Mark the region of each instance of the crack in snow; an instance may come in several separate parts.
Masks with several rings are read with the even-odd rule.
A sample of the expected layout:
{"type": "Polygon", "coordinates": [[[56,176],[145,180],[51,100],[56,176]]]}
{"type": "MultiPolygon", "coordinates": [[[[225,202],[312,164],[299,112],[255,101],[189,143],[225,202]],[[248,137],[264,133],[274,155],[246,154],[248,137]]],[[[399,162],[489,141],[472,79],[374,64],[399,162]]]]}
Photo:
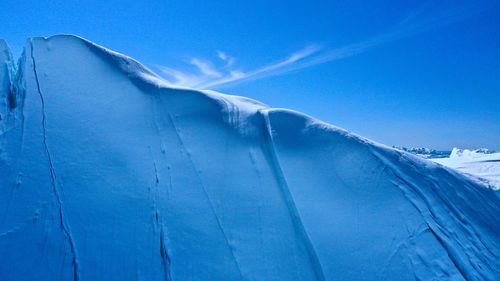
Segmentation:
{"type": "MultiPolygon", "coordinates": [[[[171,271],[170,267],[171,263],[165,241],[164,227],[162,222],[160,216],[157,205],[157,201],[160,197],[159,190],[160,179],[157,164],[155,160],[153,160],[154,171],[155,175],[155,197],[153,197],[153,202],[155,210],[155,217],[156,227],[160,229],[160,255],[164,276],[165,281],[171,281],[171,271]]],[[[161,135],[160,125],[158,124],[157,115],[156,105],[159,101],[157,92],[156,98],[153,101],[153,112],[154,122],[155,128],[160,140],[160,151],[162,155],[165,153],[165,149],[162,136],[161,135]]],[[[169,174],[169,186],[171,186],[171,179],[169,174]]],[[[154,157],[152,151],[151,153],[151,157],[154,157]]]]}
{"type": "Polygon", "coordinates": [[[164,276],[165,281],[171,281],[170,264],[171,264],[169,254],[168,256],[168,251],[166,247],[164,229],[162,222],[161,224],[161,219],[157,204],[158,199],[159,195],[159,185],[160,181],[156,161],[153,161],[154,170],[155,176],[155,191],[153,197],[153,205],[155,212],[155,228],[160,230],[159,240],[160,246],[159,244],[160,252],[161,262],[163,270],[164,276]]]}
{"type": "Polygon", "coordinates": [[[48,146],[46,132],[46,120],[45,101],[41,89],[40,82],[38,76],[34,54],[34,48],[33,41],[34,40],[30,39],[30,54],[33,66],[33,70],[36,84],[37,91],[39,95],[41,103],[42,115],[42,123],[43,143],[45,152],[47,156],[48,161],[51,180],[52,189],[53,193],[58,205],[58,209],[60,222],[60,226],[64,234],[67,238],[70,245],[70,250],[72,255],[73,275],[73,281],[79,281],[78,264],[76,255],[76,251],[73,239],[64,219],[64,215],[61,197],[57,188],[56,174],[53,163],[51,154],[48,146]]]}
{"type": "Polygon", "coordinates": [[[164,272],[165,281],[171,281],[170,264],[171,264],[170,257],[167,250],[165,243],[165,237],[163,227],[161,227],[160,230],[160,254],[162,261],[162,265],[164,272]]]}

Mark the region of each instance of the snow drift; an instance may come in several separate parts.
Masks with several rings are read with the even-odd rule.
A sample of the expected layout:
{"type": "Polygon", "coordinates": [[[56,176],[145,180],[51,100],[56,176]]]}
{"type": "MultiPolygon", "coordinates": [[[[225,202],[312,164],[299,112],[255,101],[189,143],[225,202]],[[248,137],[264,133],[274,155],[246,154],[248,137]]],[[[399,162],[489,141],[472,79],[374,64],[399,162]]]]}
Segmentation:
{"type": "Polygon", "coordinates": [[[2,280],[417,280],[499,280],[499,199],[493,192],[457,173],[433,163],[375,143],[293,111],[273,108],[249,99],[205,91],[167,88],[159,77],[134,60],[72,35],[29,39],[17,67],[4,43],[0,44],[1,133],[0,140],[0,273],[2,280]]]}

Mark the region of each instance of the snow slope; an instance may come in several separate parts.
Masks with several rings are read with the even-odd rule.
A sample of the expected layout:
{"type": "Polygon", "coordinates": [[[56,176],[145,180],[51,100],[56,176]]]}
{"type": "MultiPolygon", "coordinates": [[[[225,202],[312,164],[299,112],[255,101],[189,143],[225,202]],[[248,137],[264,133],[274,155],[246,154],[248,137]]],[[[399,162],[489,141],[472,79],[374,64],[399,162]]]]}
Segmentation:
{"type": "Polygon", "coordinates": [[[0,167],[0,275],[3,280],[417,280],[499,280],[500,199],[490,190],[458,173],[412,155],[382,146],[294,111],[272,108],[253,100],[211,92],[168,88],[159,77],[132,59],[73,36],[28,39],[18,69],[14,68],[6,47],[2,45],[0,167]]]}
{"type": "Polygon", "coordinates": [[[500,190],[500,153],[486,153],[481,150],[471,150],[454,148],[448,158],[432,159],[433,162],[439,163],[445,166],[453,168],[470,176],[474,179],[476,179],[488,185],[495,190],[500,190]]]}

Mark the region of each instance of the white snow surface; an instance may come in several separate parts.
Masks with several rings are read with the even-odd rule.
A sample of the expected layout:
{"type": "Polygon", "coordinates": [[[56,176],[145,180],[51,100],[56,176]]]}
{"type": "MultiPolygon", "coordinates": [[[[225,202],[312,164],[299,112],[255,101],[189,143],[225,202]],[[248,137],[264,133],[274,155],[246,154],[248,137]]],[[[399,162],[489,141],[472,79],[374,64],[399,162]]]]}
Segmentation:
{"type": "Polygon", "coordinates": [[[5,44],[0,44],[1,121],[0,126],[0,274],[2,280],[361,280],[499,280],[500,199],[489,189],[452,170],[412,155],[383,146],[294,111],[273,108],[249,99],[205,91],[169,88],[159,77],[136,61],[75,36],[61,35],[48,38],[29,38],[19,65],[15,66],[5,44]]]}
{"type": "Polygon", "coordinates": [[[431,159],[432,161],[457,170],[469,176],[473,179],[484,183],[495,190],[500,190],[500,152],[490,153],[484,150],[474,150],[453,148],[449,158],[431,159]]]}

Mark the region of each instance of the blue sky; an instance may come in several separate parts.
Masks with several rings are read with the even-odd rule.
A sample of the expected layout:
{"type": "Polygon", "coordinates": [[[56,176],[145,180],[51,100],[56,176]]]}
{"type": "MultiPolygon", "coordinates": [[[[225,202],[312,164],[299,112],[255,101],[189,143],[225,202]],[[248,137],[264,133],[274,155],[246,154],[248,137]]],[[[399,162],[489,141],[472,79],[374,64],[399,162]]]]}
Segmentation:
{"type": "Polygon", "coordinates": [[[18,56],[27,37],[67,33],[76,34],[137,59],[162,75],[173,84],[212,89],[257,99],[275,107],[284,107],[301,111],[364,136],[389,145],[434,147],[441,150],[453,147],[485,147],[500,150],[500,5],[493,1],[250,1],[21,1],[3,0],[0,4],[0,37],[6,39],[18,56]]]}

